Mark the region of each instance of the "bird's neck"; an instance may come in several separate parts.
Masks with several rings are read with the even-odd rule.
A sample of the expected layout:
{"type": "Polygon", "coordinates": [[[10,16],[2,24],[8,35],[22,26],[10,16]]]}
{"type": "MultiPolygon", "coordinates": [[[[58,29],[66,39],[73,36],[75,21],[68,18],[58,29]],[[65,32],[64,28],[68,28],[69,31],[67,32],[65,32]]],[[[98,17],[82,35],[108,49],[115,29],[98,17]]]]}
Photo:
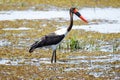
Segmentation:
{"type": "Polygon", "coordinates": [[[70,12],[70,24],[68,28],[67,29],[68,33],[72,28],[73,24],[73,13],[70,12]]]}

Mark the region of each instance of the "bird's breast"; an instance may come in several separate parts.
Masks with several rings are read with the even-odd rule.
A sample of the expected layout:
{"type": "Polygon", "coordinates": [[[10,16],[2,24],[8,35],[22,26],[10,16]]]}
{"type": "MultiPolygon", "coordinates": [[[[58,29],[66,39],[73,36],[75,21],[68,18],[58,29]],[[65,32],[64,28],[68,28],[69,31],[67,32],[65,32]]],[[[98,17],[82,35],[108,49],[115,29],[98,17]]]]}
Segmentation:
{"type": "Polygon", "coordinates": [[[59,35],[65,35],[66,36],[68,32],[67,33],[67,28],[63,28],[54,32],[56,33],[54,34],[59,35]]]}

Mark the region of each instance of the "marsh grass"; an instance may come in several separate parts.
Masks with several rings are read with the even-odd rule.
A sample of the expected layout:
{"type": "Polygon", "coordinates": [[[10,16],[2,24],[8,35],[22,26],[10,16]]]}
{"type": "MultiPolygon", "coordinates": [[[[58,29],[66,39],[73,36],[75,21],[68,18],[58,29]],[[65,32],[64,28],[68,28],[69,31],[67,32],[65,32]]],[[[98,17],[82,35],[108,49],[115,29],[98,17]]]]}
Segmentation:
{"type": "MultiPolygon", "coordinates": [[[[53,19],[54,20],[24,20],[8,21],[0,21],[1,28],[0,32],[1,34],[0,40],[1,39],[6,39],[11,42],[12,42],[12,45],[10,46],[15,46],[15,45],[17,46],[20,41],[24,41],[23,45],[28,42],[29,45],[28,45],[25,47],[30,46],[30,44],[37,40],[41,37],[45,35],[50,33],[51,32],[55,31],[57,27],[56,28],[56,24],[57,26],[61,26],[69,24],[69,22],[68,21],[64,22],[66,23],[58,22],[57,21],[53,19]],[[16,28],[23,27],[23,26],[27,28],[32,28],[29,30],[2,30],[2,29],[12,27],[12,28],[16,28]],[[44,23],[45,25],[45,26],[43,25],[44,23]],[[50,24],[53,23],[55,24],[50,24]]],[[[116,33],[104,34],[96,32],[87,31],[81,30],[72,30],[65,39],[59,47],[59,49],[66,49],[77,50],[81,49],[79,50],[84,50],[91,49],[91,51],[94,50],[98,50],[99,52],[99,47],[102,46],[106,45],[106,43],[108,43],[113,46],[114,53],[116,51],[120,51],[117,48],[119,47],[119,43],[120,33],[116,33]]],[[[82,24],[81,22],[75,21],[73,22],[76,24],[82,24]]]]}
{"type": "MultiPolygon", "coordinates": [[[[37,58],[35,59],[44,58],[51,58],[52,52],[52,50],[42,49],[37,49],[36,51],[31,54],[28,51],[32,43],[37,40],[41,37],[54,31],[59,27],[64,25],[68,25],[70,23],[67,21],[63,22],[59,22],[55,19],[50,20],[46,20],[42,19],[43,20],[24,20],[4,21],[0,21],[0,39],[9,41],[12,44],[5,46],[0,46],[0,61],[3,57],[3,59],[9,59],[13,60],[22,59],[30,59],[37,58]],[[32,28],[29,30],[2,30],[5,28],[19,28],[21,27],[32,28]]],[[[0,80],[42,80],[47,80],[45,79],[52,80],[69,80],[73,79],[90,80],[106,80],[115,79],[115,76],[120,77],[116,75],[101,77],[93,77],[95,76],[89,74],[89,72],[100,72],[100,69],[96,69],[92,71],[90,70],[76,70],[66,71],[64,70],[78,67],[82,67],[81,66],[85,68],[89,66],[82,63],[80,64],[58,64],[60,63],[54,64],[47,64],[41,63],[40,66],[32,65],[26,65],[24,61],[17,64],[23,64],[21,65],[0,65],[0,80]]],[[[92,60],[94,59],[89,56],[106,56],[110,54],[120,54],[119,45],[120,45],[119,41],[120,37],[120,33],[103,34],[101,33],[82,30],[72,30],[63,41],[59,47],[57,51],[57,60],[60,61],[60,60],[64,62],[70,60],[68,56],[88,56],[87,60],[90,61],[92,58],[92,60]],[[99,50],[100,45],[101,46],[105,46],[107,44],[105,43],[110,43],[108,44],[112,45],[113,52],[103,52],[99,50]]],[[[39,10],[64,9],[68,9],[73,6],[78,8],[87,7],[102,7],[100,8],[107,7],[112,7],[119,8],[120,6],[120,0],[33,0],[1,0],[0,3],[0,10],[39,10]]],[[[116,66],[112,66],[110,70],[103,70],[104,74],[107,75],[114,73],[120,73],[120,69],[115,67],[116,66]]],[[[114,62],[108,63],[107,64],[116,65],[120,64],[119,60],[114,62]]],[[[78,21],[74,21],[74,25],[83,24],[82,22],[78,21]]],[[[97,62],[99,63],[92,63],[98,65],[103,65],[107,63],[101,62],[97,62]]],[[[92,21],[96,23],[97,20],[92,21]]]]}
{"type": "Polygon", "coordinates": [[[1,0],[0,5],[1,5],[0,10],[12,10],[10,9],[15,10],[21,10],[32,9],[32,8],[36,10],[45,10],[43,9],[48,8],[50,7],[39,5],[42,4],[54,6],[61,8],[70,8],[72,6],[81,8],[79,7],[120,7],[120,1],[118,0],[46,0],[48,1],[44,0],[33,0],[35,1],[27,0],[21,0],[23,1],[19,0],[1,0]]]}
{"type": "MultiPolygon", "coordinates": [[[[0,58],[4,58],[16,60],[14,59],[30,59],[37,58],[35,59],[44,58],[51,58],[52,54],[52,50],[42,49],[38,49],[34,51],[31,55],[28,51],[30,47],[30,45],[40,38],[41,37],[49,33],[54,31],[60,26],[66,25],[70,22],[66,21],[64,23],[58,22],[54,19],[52,20],[25,20],[5,21],[0,21],[0,39],[7,39],[10,43],[11,41],[11,45],[5,46],[1,46],[0,49],[0,58]],[[8,27],[16,28],[23,27],[32,28],[29,30],[2,30],[5,28],[10,28],[8,27]],[[45,26],[43,25],[44,23],[45,25],[45,26]],[[23,43],[20,42],[23,41],[23,43]],[[55,26],[57,25],[58,27],[55,26]]],[[[114,79],[114,76],[106,77],[100,77],[96,78],[92,75],[87,74],[86,72],[91,72],[88,70],[81,70],[65,71],[65,69],[80,67],[82,64],[84,68],[89,66],[87,65],[84,66],[82,63],[77,65],[78,64],[58,64],[60,63],[54,64],[47,64],[41,63],[40,66],[28,65],[23,61],[23,62],[17,64],[22,64],[21,66],[7,65],[0,65],[0,79],[12,79],[16,80],[21,79],[27,79],[25,80],[32,79],[34,80],[39,79],[64,79],[68,80],[72,78],[74,79],[97,80],[103,80],[110,79],[110,78],[114,79]]],[[[103,34],[101,33],[88,31],[82,30],[71,30],[71,31],[63,41],[60,46],[61,46],[57,51],[57,60],[60,61],[60,60],[64,62],[70,60],[69,57],[70,56],[104,56],[112,53],[110,52],[103,52],[99,51],[99,47],[100,46],[106,45],[105,42],[107,42],[113,45],[114,50],[114,54],[119,54],[119,50],[115,50],[118,46],[119,48],[119,43],[120,33],[103,34]],[[86,48],[86,45],[90,45],[87,49],[91,48],[93,47],[92,51],[88,50],[88,51],[85,50],[86,48]],[[97,45],[96,47],[98,48],[97,50],[94,50],[94,46],[97,45]],[[101,42],[99,45],[99,40],[101,42]]],[[[108,71],[109,73],[116,72],[120,72],[119,69],[114,68],[113,70],[108,71]]],[[[82,22],[76,21],[75,20],[75,25],[80,24],[82,24],[82,22]]],[[[114,65],[119,64],[120,63],[116,61],[117,62],[110,63],[114,65]]],[[[91,60],[91,57],[86,59],[89,61],[91,60]]],[[[99,69],[95,69],[94,71],[100,71],[99,69]]],[[[103,63],[93,63],[96,64],[105,64],[103,63]]]]}
{"type": "Polygon", "coordinates": [[[115,34],[116,33],[106,34],[102,34],[97,32],[93,32],[87,31],[87,32],[83,30],[72,30],[69,35],[63,42],[62,44],[61,42],[59,49],[77,50],[81,50],[94,51],[100,51],[100,48],[103,46],[109,45],[113,46],[112,49],[113,51],[111,52],[115,52],[119,51],[119,38],[120,34],[119,33],[115,34]]]}
{"type": "MultiPolygon", "coordinates": [[[[75,79],[73,78],[80,79],[86,79],[86,80],[94,78],[93,76],[89,76],[84,73],[85,72],[79,73],[81,72],[80,70],[73,72],[75,71],[68,72],[62,71],[66,68],[70,66],[63,64],[60,65],[60,64],[51,65],[47,64],[49,65],[47,66],[43,64],[42,63],[41,68],[45,68],[43,69],[39,69],[38,67],[29,65],[21,66],[12,66],[0,65],[0,68],[3,68],[1,69],[0,70],[1,74],[0,72],[0,79],[4,79],[4,80],[8,79],[12,79],[16,80],[21,79],[31,79],[35,80],[46,79],[50,79],[48,80],[52,79],[56,80],[61,79],[66,79],[64,80],[71,79],[75,79]],[[62,74],[58,74],[60,73],[62,72],[62,74]],[[45,74],[46,73],[48,74],[45,74]],[[84,77],[81,77],[82,76],[84,77]]],[[[73,65],[72,65],[73,67],[75,66],[73,65]]]]}

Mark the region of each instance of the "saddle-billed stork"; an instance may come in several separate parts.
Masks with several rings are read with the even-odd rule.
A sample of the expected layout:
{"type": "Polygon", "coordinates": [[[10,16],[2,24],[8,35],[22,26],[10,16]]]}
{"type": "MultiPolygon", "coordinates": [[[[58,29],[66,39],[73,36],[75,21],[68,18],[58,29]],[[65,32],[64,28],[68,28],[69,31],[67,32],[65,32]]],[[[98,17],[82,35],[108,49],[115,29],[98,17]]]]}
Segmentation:
{"type": "Polygon", "coordinates": [[[80,14],[76,8],[70,8],[70,12],[69,10],[70,16],[70,26],[69,24],[68,28],[58,30],[53,33],[43,36],[40,40],[35,42],[35,43],[31,45],[31,47],[29,51],[30,53],[34,51],[36,48],[40,48],[44,47],[51,48],[53,51],[51,61],[52,64],[53,62],[53,58],[55,63],[56,63],[56,51],[57,47],[65,37],[66,36],[69,31],[70,33],[71,28],[72,30],[73,22],[73,14],[77,15],[77,16],[83,20],[84,22],[88,23],[88,21],[80,14]]]}

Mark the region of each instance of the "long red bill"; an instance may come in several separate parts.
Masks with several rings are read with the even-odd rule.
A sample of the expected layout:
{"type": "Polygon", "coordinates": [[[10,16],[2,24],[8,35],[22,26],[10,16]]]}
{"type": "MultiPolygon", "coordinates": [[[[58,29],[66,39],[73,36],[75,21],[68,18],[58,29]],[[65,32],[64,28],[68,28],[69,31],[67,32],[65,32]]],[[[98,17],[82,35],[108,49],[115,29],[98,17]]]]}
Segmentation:
{"type": "Polygon", "coordinates": [[[74,13],[82,20],[87,23],[89,22],[79,13],[77,9],[74,9],[74,13]]]}
{"type": "Polygon", "coordinates": [[[88,21],[81,15],[80,17],[84,22],[88,23],[88,21]]]}

